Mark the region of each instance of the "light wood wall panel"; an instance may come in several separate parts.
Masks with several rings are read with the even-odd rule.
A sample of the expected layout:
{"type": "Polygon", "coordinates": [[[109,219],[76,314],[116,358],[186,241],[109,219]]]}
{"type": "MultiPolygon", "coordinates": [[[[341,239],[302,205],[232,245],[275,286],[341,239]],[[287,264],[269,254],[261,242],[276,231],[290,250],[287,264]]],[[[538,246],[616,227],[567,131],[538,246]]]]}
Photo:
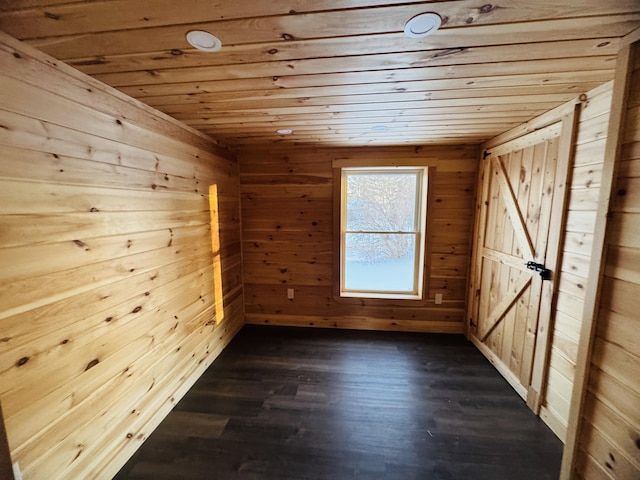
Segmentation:
{"type": "Polygon", "coordinates": [[[477,146],[439,147],[426,147],[414,148],[353,148],[244,150],[239,154],[242,207],[243,250],[246,296],[246,319],[248,323],[366,329],[448,332],[462,332],[473,212],[474,186],[479,152],[477,146]],[[333,211],[334,193],[332,161],[336,159],[367,160],[384,158],[390,160],[406,158],[438,158],[438,165],[430,171],[431,182],[430,201],[427,214],[429,223],[428,290],[425,303],[367,299],[336,300],[333,295],[333,211]],[[443,305],[434,305],[435,293],[443,293],[443,305]],[[294,288],[295,299],[287,299],[287,288],[294,288]]]}
{"type": "Polygon", "coordinates": [[[12,458],[27,479],[84,478],[111,478],[241,327],[244,317],[240,231],[240,202],[237,163],[233,155],[202,134],[2,34],[0,46],[0,395],[12,458]],[[219,235],[220,250],[212,252],[212,236],[219,235]],[[209,196],[209,185],[217,185],[217,199],[209,196]],[[211,204],[220,222],[211,226],[211,204]]]}
{"type": "Polygon", "coordinates": [[[615,480],[640,479],[640,314],[640,194],[640,43],[636,41],[631,50],[631,68],[628,101],[622,101],[623,115],[620,155],[609,208],[606,242],[606,253],[599,308],[595,325],[595,333],[586,396],[577,438],[576,478],[615,480]]]}
{"type": "Polygon", "coordinates": [[[546,396],[539,414],[561,439],[565,439],[581,326],[581,321],[584,308],[585,290],[591,257],[591,251],[605,150],[605,146],[612,95],[612,81],[587,93],[581,109],[576,141],[568,203],[567,222],[559,278],[559,284],[553,330],[551,334],[551,347],[546,388],[546,396]]]}

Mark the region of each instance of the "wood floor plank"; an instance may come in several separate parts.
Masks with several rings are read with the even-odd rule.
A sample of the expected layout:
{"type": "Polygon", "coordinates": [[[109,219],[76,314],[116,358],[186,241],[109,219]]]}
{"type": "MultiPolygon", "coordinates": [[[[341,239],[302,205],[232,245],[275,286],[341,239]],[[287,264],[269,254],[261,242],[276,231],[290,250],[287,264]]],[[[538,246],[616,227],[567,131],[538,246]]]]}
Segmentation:
{"type": "Polygon", "coordinates": [[[558,478],[562,444],[526,405],[489,363],[463,336],[246,326],[121,471],[115,479],[352,479],[501,479],[538,480],[558,478]],[[198,427],[200,421],[211,429],[198,427]]]}

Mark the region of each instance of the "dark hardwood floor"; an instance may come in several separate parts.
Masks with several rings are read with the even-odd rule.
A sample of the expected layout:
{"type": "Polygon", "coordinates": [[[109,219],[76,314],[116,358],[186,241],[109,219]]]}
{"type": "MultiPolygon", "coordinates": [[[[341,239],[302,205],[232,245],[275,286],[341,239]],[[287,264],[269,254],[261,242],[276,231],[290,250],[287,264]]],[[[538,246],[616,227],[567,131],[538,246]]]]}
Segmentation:
{"type": "Polygon", "coordinates": [[[329,479],[530,480],[558,479],[562,444],[476,349],[461,336],[246,326],[115,478],[119,479],[329,479]]]}

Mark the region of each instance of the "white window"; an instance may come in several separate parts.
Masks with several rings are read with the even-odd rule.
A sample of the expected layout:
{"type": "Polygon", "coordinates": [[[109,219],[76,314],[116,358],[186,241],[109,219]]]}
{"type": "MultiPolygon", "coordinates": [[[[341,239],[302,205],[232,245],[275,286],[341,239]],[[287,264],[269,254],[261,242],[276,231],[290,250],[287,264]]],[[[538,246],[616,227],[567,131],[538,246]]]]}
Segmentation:
{"type": "Polygon", "coordinates": [[[427,184],[427,167],[375,167],[370,168],[343,168],[341,172],[340,249],[340,295],[344,297],[356,297],[410,299],[423,299],[427,184]]]}

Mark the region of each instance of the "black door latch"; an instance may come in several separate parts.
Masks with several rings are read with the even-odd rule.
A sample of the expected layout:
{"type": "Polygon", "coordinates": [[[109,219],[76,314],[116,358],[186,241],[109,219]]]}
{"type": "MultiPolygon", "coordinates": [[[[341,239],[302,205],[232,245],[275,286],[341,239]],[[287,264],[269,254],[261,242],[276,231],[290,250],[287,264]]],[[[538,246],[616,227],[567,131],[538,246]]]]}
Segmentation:
{"type": "Polygon", "coordinates": [[[552,271],[546,268],[545,268],[543,264],[538,263],[531,261],[530,261],[526,263],[526,267],[531,270],[533,270],[539,272],[542,279],[543,280],[550,280],[552,271]]]}

